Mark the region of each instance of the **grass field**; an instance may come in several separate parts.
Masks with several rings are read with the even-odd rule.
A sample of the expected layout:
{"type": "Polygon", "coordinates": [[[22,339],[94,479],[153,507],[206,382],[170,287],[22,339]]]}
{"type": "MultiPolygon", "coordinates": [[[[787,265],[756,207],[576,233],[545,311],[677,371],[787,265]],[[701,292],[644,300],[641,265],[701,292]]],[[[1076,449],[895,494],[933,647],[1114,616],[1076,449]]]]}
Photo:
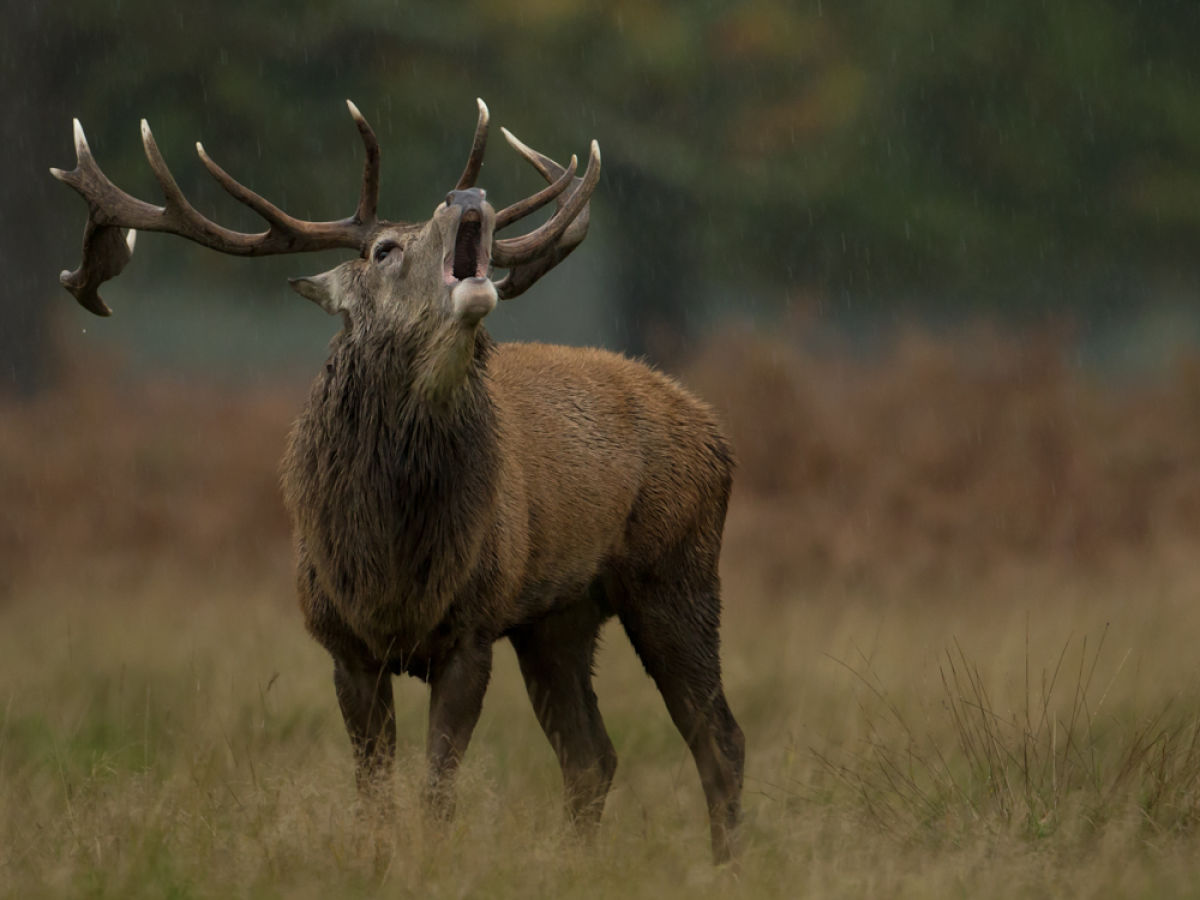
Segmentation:
{"type": "Polygon", "coordinates": [[[558,767],[529,707],[510,647],[498,645],[492,686],[461,777],[459,815],[450,827],[424,823],[419,808],[426,688],[412,679],[397,683],[400,748],[394,820],[372,823],[356,808],[349,748],[334,700],[328,658],[304,633],[292,598],[289,542],[275,487],[275,463],[302,390],[289,386],[230,394],[171,384],[99,386],[79,376],[36,405],[2,410],[0,438],[0,892],[7,896],[165,897],[1200,896],[1200,567],[1194,510],[1200,396],[1189,370],[1138,389],[1103,390],[1061,366],[1059,356],[917,342],[874,365],[815,360],[778,345],[736,341],[711,349],[686,375],[729,416],[743,464],[724,557],[726,691],[748,741],[743,852],[737,870],[711,867],[702,797],[692,761],[618,626],[609,625],[600,657],[596,692],[621,762],[597,840],[580,847],[562,824],[558,767]]]}

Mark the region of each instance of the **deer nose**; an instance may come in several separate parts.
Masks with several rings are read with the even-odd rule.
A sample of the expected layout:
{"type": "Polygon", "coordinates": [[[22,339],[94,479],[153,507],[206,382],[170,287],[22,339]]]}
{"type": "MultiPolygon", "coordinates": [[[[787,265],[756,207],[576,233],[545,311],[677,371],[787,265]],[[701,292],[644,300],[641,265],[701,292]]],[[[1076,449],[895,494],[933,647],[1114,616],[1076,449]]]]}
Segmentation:
{"type": "Polygon", "coordinates": [[[486,192],[478,188],[471,188],[463,190],[454,190],[449,192],[446,197],[446,206],[461,206],[464,212],[471,210],[481,211],[486,198],[486,192]]]}

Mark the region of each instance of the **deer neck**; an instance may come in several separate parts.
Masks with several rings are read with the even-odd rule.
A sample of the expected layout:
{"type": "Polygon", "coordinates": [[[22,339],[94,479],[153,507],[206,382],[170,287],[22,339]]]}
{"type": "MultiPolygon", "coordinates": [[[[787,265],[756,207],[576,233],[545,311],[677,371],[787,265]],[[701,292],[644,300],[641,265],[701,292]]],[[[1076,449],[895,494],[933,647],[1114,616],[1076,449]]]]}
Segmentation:
{"type": "Polygon", "coordinates": [[[495,498],[498,459],[495,411],[486,386],[485,367],[493,342],[483,329],[476,329],[468,354],[453,340],[438,347],[400,335],[344,334],[335,340],[326,370],[314,385],[309,406],[294,432],[284,471],[285,491],[297,530],[320,581],[348,625],[373,646],[411,647],[435,626],[476,569],[495,498]]]}

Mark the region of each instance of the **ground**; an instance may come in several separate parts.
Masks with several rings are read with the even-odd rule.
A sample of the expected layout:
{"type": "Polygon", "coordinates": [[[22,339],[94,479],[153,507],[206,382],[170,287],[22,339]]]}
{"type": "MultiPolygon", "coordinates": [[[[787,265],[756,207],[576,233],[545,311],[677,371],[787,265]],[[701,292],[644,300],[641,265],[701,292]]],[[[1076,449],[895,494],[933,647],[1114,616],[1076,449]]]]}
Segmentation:
{"type": "Polygon", "coordinates": [[[329,659],[304,633],[291,589],[291,553],[274,470],[303,386],[210,389],[126,373],[110,381],[70,374],[51,396],[0,415],[0,894],[19,896],[827,897],[1200,896],[1200,657],[1200,554],[1196,554],[1197,379],[1187,365],[1149,384],[1111,386],[1064,365],[1060,349],[978,335],[946,343],[915,337],[873,363],[816,357],[785,342],[743,337],[708,347],[682,375],[729,420],[742,461],[722,567],[725,589],[724,666],[728,699],[747,736],[746,819],[739,865],[713,869],[700,787],[689,754],[618,626],[609,624],[598,660],[597,695],[621,763],[598,836],[584,847],[561,824],[559,769],[529,707],[511,649],[498,646],[495,674],[461,779],[459,817],[448,827],[425,823],[419,809],[427,689],[412,679],[397,683],[400,754],[393,817],[374,822],[355,803],[351,755],[334,700],[329,659]]]}

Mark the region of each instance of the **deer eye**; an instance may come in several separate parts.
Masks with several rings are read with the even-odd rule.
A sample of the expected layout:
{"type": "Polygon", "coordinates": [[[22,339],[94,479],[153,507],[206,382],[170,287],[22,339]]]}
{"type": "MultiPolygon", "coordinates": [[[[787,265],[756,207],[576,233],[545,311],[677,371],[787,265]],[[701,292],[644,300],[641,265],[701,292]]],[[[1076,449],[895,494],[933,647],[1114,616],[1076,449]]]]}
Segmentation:
{"type": "Polygon", "coordinates": [[[376,263],[381,263],[394,251],[399,249],[399,245],[396,241],[390,240],[386,240],[379,243],[375,248],[373,254],[373,258],[376,263]]]}

